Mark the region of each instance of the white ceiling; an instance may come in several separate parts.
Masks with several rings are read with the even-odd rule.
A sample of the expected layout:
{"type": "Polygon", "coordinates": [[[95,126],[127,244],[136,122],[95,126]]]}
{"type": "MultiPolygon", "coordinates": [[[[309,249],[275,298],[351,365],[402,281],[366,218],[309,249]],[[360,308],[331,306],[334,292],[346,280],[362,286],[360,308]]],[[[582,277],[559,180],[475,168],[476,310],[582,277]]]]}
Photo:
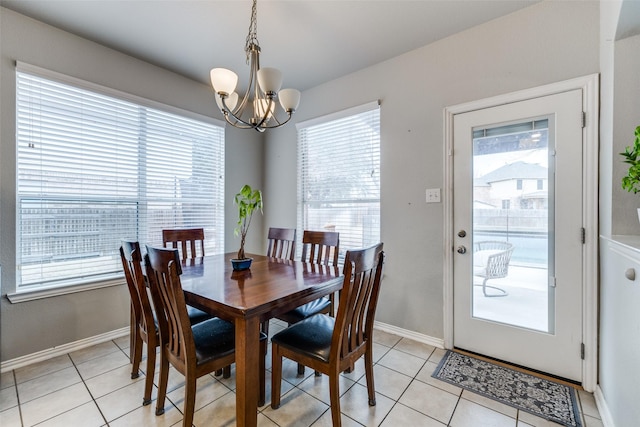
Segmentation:
{"type": "MultiPolygon", "coordinates": [[[[540,0],[314,0],[259,0],[258,5],[258,39],[262,48],[261,65],[280,68],[284,75],[284,86],[303,90],[380,62],[533,4],[540,0]]],[[[0,5],[209,85],[209,69],[216,67],[230,68],[239,74],[241,85],[246,83],[248,68],[245,62],[244,47],[249,25],[251,0],[33,0],[0,0],[0,5]]]]}

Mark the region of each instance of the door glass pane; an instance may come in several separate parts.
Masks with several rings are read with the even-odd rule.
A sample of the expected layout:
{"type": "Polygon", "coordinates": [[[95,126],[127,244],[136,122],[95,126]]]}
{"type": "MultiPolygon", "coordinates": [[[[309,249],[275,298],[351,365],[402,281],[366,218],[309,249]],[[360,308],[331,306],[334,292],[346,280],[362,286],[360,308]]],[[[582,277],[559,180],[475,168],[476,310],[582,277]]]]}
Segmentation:
{"type": "Polygon", "coordinates": [[[545,118],[487,128],[474,128],[473,143],[473,298],[472,313],[473,317],[549,333],[553,332],[553,289],[552,285],[553,267],[549,261],[553,252],[553,240],[550,235],[553,228],[553,178],[553,164],[550,160],[549,119],[545,118]]]}

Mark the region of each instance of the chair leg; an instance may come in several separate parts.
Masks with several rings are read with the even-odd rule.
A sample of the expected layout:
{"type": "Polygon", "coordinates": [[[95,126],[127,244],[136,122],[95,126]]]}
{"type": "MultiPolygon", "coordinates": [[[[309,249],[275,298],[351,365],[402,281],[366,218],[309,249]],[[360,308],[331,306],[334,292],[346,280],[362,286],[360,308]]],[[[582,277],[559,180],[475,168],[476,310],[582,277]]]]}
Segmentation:
{"type": "Polygon", "coordinates": [[[149,405],[151,402],[151,397],[155,367],[156,355],[156,348],[155,343],[148,343],[147,348],[147,359],[146,370],[145,389],[143,397],[143,406],[149,405]]]}
{"type": "Polygon", "coordinates": [[[183,427],[191,427],[193,423],[195,402],[196,392],[196,379],[195,375],[192,371],[188,370],[185,373],[185,392],[183,413],[183,427]]]}
{"type": "Polygon", "coordinates": [[[134,308],[132,302],[130,313],[130,363],[133,363],[134,357],[135,342],[137,327],[137,322],[135,318],[134,308]]]}
{"type": "Polygon", "coordinates": [[[142,352],[143,342],[137,327],[133,329],[134,336],[132,340],[133,345],[130,350],[132,366],[131,379],[135,379],[139,377],[139,367],[141,360],[142,356],[142,352]]]}
{"type": "Polygon", "coordinates": [[[303,376],[305,372],[305,366],[302,364],[298,363],[297,370],[297,375],[299,376],[303,376]]]}
{"type": "Polygon", "coordinates": [[[230,378],[231,376],[231,367],[232,366],[228,365],[227,366],[223,368],[223,378],[226,379],[230,378]]]}
{"type": "Polygon", "coordinates": [[[334,372],[329,375],[330,397],[330,401],[332,420],[333,427],[341,427],[341,418],[339,388],[339,372],[334,372]]]}
{"type": "Polygon", "coordinates": [[[157,401],[156,410],[156,415],[160,415],[164,414],[164,401],[166,396],[167,384],[168,382],[169,364],[161,344],[160,359],[160,364],[159,381],[157,401]]]}
{"type": "Polygon", "coordinates": [[[335,293],[333,293],[329,295],[329,299],[330,303],[328,315],[331,317],[335,317],[335,293]]]}
{"type": "Polygon", "coordinates": [[[271,407],[276,410],[280,405],[281,382],[282,374],[282,357],[279,353],[279,349],[278,345],[272,343],[272,366],[271,407]]]}
{"type": "Polygon", "coordinates": [[[375,386],[374,382],[373,365],[373,350],[372,346],[369,341],[367,344],[367,350],[365,354],[365,371],[366,379],[368,394],[368,402],[369,406],[376,406],[375,386]]]}
{"type": "Polygon", "coordinates": [[[485,297],[503,297],[508,295],[508,293],[506,290],[493,286],[486,285],[486,282],[490,279],[484,279],[483,282],[482,287],[483,293],[485,297]],[[495,290],[499,292],[499,293],[488,294],[486,291],[487,287],[495,290]]]}
{"type": "Polygon", "coordinates": [[[221,376],[223,373],[223,369],[219,369],[215,371],[214,376],[219,377],[217,376],[221,376]]]}

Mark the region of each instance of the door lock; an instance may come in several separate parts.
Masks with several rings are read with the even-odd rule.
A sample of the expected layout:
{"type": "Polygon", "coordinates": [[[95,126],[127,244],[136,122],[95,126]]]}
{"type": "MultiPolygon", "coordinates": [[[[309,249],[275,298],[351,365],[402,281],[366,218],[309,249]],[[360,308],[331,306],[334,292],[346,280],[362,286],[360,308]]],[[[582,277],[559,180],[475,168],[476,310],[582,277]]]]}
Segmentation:
{"type": "Polygon", "coordinates": [[[457,248],[457,252],[460,254],[465,254],[467,250],[465,246],[462,245],[457,248]]]}
{"type": "Polygon", "coordinates": [[[462,238],[466,237],[466,231],[464,230],[460,230],[458,233],[458,237],[462,238]]]}

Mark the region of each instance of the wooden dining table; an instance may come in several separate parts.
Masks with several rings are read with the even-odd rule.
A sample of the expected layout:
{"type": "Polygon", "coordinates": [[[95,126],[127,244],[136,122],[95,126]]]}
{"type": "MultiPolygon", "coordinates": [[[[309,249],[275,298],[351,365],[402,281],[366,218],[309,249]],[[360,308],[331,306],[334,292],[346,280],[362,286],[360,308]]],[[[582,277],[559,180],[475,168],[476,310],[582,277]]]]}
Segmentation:
{"type": "Polygon", "coordinates": [[[229,260],[235,257],[235,253],[220,255],[209,256],[183,261],[181,280],[187,304],[235,323],[236,363],[236,425],[253,427],[257,425],[259,389],[259,358],[265,356],[260,353],[259,339],[261,321],[269,319],[303,304],[340,290],[342,286],[342,275],[337,267],[313,264],[267,257],[260,255],[246,254],[254,260],[249,270],[234,271],[229,260]]]}

